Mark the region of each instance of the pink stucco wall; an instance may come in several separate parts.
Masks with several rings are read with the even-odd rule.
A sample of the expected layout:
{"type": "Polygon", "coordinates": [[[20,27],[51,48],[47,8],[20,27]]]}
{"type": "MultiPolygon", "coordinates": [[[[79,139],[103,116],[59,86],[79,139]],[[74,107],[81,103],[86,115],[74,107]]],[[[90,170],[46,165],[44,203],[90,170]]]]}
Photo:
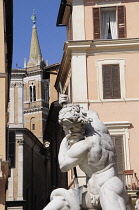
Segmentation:
{"type": "Polygon", "coordinates": [[[88,86],[88,99],[91,100],[98,100],[98,98],[97,73],[96,64],[97,60],[106,59],[125,59],[125,69],[124,67],[125,75],[126,94],[126,98],[139,98],[139,85],[138,81],[139,75],[139,52],[127,52],[129,53],[113,54],[105,54],[92,56],[88,56],[87,59],[87,68],[88,86]]]}
{"type": "Polygon", "coordinates": [[[138,80],[139,76],[139,52],[127,52],[129,53],[109,54],[87,56],[87,69],[88,91],[88,98],[90,102],[89,110],[90,109],[92,109],[98,112],[101,120],[105,122],[111,122],[126,121],[130,122],[132,126],[129,129],[129,145],[130,159],[131,169],[133,169],[137,174],[139,178],[139,160],[138,156],[139,146],[139,139],[138,141],[139,135],[138,133],[139,129],[139,84],[138,80]],[[125,59],[125,70],[124,68],[125,73],[126,95],[126,99],[128,99],[128,101],[114,102],[111,101],[107,102],[95,102],[95,100],[98,100],[98,94],[97,73],[96,64],[97,60],[106,59],[121,59],[119,58],[125,59]]]}

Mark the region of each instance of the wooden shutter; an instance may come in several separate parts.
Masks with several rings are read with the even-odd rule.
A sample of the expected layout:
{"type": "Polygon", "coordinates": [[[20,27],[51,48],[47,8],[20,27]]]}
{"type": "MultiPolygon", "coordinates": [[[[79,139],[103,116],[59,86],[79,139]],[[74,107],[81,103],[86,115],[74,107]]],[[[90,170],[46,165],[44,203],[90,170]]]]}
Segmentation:
{"type": "Polygon", "coordinates": [[[113,65],[111,65],[112,75],[112,98],[120,98],[121,97],[120,84],[120,78],[119,65],[117,64],[113,65]]]}
{"type": "Polygon", "coordinates": [[[112,98],[112,94],[111,79],[111,65],[104,65],[102,66],[103,78],[103,98],[106,99],[111,99],[112,98]]]}
{"type": "Polygon", "coordinates": [[[123,6],[118,6],[117,8],[117,12],[118,18],[117,16],[118,22],[118,38],[126,38],[126,16],[125,7],[123,6]]]}
{"type": "Polygon", "coordinates": [[[117,164],[118,174],[119,178],[121,178],[123,182],[123,175],[125,168],[124,157],[123,142],[123,136],[112,136],[113,144],[114,142],[117,158],[117,164]]]}
{"type": "Polygon", "coordinates": [[[100,8],[93,8],[93,19],[94,23],[93,21],[94,25],[94,39],[100,39],[101,34],[100,33],[100,8]]]}
{"type": "Polygon", "coordinates": [[[103,65],[102,68],[103,85],[103,98],[106,99],[114,99],[119,98],[121,97],[120,84],[120,78],[119,65],[117,64],[111,64],[109,65],[103,65]]]}

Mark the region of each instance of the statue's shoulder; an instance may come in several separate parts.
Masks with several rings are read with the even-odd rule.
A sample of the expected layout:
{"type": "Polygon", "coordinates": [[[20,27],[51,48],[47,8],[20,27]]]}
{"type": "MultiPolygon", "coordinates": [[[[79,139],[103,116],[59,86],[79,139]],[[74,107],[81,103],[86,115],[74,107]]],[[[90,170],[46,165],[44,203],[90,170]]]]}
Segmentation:
{"type": "Polygon", "coordinates": [[[109,133],[107,128],[103,122],[101,121],[97,112],[93,110],[88,110],[87,113],[87,118],[89,118],[91,122],[91,126],[97,131],[99,131],[99,132],[108,134],[109,133]]]}

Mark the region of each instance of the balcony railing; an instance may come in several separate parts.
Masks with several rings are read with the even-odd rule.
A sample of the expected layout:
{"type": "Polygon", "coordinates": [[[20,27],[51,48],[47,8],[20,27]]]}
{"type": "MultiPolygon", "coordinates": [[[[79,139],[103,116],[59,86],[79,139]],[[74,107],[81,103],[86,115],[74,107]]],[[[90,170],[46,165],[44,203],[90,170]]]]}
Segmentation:
{"type": "Polygon", "coordinates": [[[137,191],[139,188],[139,180],[135,172],[133,171],[135,170],[125,170],[124,173],[125,183],[127,191],[137,191]]]}

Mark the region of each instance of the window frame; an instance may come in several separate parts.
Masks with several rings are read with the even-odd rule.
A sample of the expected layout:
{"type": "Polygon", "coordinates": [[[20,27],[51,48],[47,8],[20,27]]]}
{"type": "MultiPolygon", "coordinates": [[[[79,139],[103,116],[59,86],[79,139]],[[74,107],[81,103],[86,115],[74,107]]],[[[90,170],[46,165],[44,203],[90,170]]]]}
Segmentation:
{"type": "Polygon", "coordinates": [[[100,38],[102,37],[102,31],[101,10],[104,8],[110,8],[115,7],[116,9],[116,19],[117,25],[116,23],[117,27],[117,39],[125,38],[127,37],[126,30],[126,7],[123,5],[108,5],[106,6],[102,5],[104,6],[96,5],[98,6],[94,7],[92,12],[93,18],[93,38],[94,40],[98,39],[105,40],[110,40],[108,39],[104,39],[100,38]]]}
{"type": "Polygon", "coordinates": [[[120,73],[119,64],[103,64],[102,67],[102,71],[103,87],[103,99],[121,99],[121,95],[120,82],[120,73]],[[117,78],[116,85],[114,80],[113,78],[114,72],[114,71],[117,71],[116,74],[117,78]],[[106,87],[109,82],[110,90],[108,95],[106,92],[106,87]],[[115,94],[115,90],[118,86],[118,92],[117,90],[115,94]],[[109,81],[107,80],[106,82],[106,80],[108,77],[109,75],[109,81]],[[116,69],[114,70],[113,71],[114,67],[116,67],[116,69]]]}
{"type": "Polygon", "coordinates": [[[126,96],[126,89],[125,72],[125,59],[119,58],[121,59],[105,59],[97,60],[96,62],[97,78],[97,84],[98,96],[98,100],[101,101],[105,102],[106,101],[121,101],[125,100],[126,96]],[[104,99],[103,96],[103,86],[102,69],[102,65],[107,65],[109,64],[117,64],[119,65],[120,79],[120,86],[121,94],[121,98],[115,99],[104,99]]]}
{"type": "MultiPolygon", "coordinates": [[[[104,122],[104,123],[108,129],[111,136],[122,136],[123,138],[123,146],[124,160],[125,170],[129,170],[131,169],[130,160],[129,145],[129,141],[130,137],[129,128],[131,127],[131,123],[127,121],[119,121],[115,122],[104,122]]],[[[127,184],[127,179],[125,179],[125,180],[127,184]]]]}

